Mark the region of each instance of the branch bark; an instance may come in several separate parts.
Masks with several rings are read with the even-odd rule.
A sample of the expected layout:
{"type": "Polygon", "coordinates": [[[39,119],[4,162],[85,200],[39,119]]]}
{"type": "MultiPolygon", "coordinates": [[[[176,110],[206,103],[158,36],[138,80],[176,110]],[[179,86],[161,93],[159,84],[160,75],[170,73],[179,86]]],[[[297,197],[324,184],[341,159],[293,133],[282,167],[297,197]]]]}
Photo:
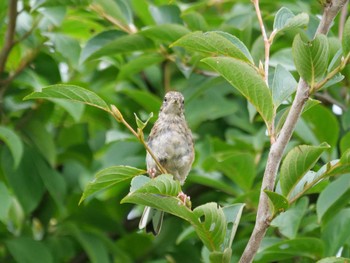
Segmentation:
{"type": "MultiPolygon", "coordinates": [[[[261,242],[266,233],[271,221],[268,198],[264,191],[264,190],[268,190],[272,191],[274,188],[276,177],[283,155],[285,149],[291,138],[298,119],[299,119],[306,102],[309,97],[309,92],[310,88],[304,79],[300,79],[296,93],[296,95],[291,107],[290,111],[278,137],[272,145],[269,153],[264,175],[259,199],[259,203],[255,225],[252,234],[244,251],[240,259],[239,263],[251,263],[257,252],[261,242]]],[[[327,34],[335,17],[347,1],[348,0],[333,0],[325,5],[323,15],[318,28],[315,34],[327,34]]]]}
{"type": "Polygon", "coordinates": [[[7,30],[5,36],[5,42],[3,47],[0,53],[0,77],[4,71],[7,59],[10,52],[14,44],[14,39],[15,31],[17,16],[17,1],[19,0],[9,0],[8,15],[8,23],[7,30]]]}

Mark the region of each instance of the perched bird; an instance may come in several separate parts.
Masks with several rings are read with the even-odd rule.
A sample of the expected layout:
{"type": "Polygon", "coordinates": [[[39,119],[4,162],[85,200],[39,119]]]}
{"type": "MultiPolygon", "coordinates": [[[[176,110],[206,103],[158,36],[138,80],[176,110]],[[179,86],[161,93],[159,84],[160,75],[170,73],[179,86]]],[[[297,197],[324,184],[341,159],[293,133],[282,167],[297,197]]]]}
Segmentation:
{"type": "MultiPolygon", "coordinates": [[[[162,166],[166,169],[167,173],[172,174],[175,180],[177,180],[183,185],[192,165],[194,158],[194,148],[192,135],[191,131],[188,127],[184,114],[184,97],[180,92],[170,91],[165,96],[160,110],[158,119],[151,130],[147,143],[150,148],[162,166]]],[[[145,207],[144,211],[139,224],[140,229],[146,228],[146,232],[151,232],[155,235],[157,235],[161,229],[164,212],[149,207],[145,207]]],[[[149,153],[147,153],[146,160],[148,174],[152,179],[162,173],[158,169],[155,161],[149,153]]]]}

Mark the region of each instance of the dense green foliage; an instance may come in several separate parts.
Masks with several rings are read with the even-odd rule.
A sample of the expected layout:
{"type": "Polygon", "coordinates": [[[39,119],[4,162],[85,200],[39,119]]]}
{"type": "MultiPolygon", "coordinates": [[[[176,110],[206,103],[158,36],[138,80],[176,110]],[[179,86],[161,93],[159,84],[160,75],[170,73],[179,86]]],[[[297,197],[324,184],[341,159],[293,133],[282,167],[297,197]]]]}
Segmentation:
{"type": "MultiPolygon", "coordinates": [[[[323,7],[318,1],[259,1],[266,30],[274,34],[267,82],[260,61],[264,61],[264,44],[252,1],[86,0],[42,0],[18,1],[14,42],[7,58],[0,57],[0,262],[201,262],[235,262],[239,260],[254,226],[262,179],[271,142],[279,133],[286,119],[300,76],[311,86],[312,98],[308,100],[284,155],[274,191],[265,191],[271,202],[272,223],[253,262],[344,262],[335,256],[350,258],[350,107],[349,85],[350,19],[345,25],[338,15],[328,36],[320,35],[313,39],[323,7]],[[182,190],[191,197],[192,209],[180,204],[177,195],[182,187],[165,174],[153,180],[145,177],[145,150],[142,144],[156,118],[165,92],[172,89],[181,91],[185,98],[186,117],[195,137],[196,161],[182,190]],[[154,237],[137,230],[143,205],[153,206],[168,212],[160,236],[154,237]],[[337,34],[343,28],[343,41],[337,34]],[[134,134],[124,124],[133,126],[134,134]],[[1,71],[1,61],[6,63],[1,71]]],[[[7,12],[13,0],[0,2],[0,49],[5,50],[12,17],[7,12]]]]}

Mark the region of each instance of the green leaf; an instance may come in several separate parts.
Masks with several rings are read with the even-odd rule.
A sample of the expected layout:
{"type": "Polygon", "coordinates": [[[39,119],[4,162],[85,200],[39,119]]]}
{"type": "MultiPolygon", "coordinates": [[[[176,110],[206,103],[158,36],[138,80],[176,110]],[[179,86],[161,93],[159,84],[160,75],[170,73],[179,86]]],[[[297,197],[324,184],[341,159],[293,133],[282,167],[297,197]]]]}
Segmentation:
{"type": "Polygon", "coordinates": [[[199,227],[198,224],[193,225],[196,230],[197,234],[202,241],[205,245],[210,251],[220,251],[220,248],[223,242],[226,234],[226,227],[227,229],[225,215],[222,208],[221,208],[215,203],[207,203],[198,207],[193,210],[194,215],[200,220],[199,227]]]}
{"type": "Polygon", "coordinates": [[[323,254],[323,243],[321,240],[314,238],[308,238],[298,238],[291,240],[282,241],[266,247],[261,249],[255,257],[254,262],[258,263],[267,262],[271,262],[275,261],[280,262],[287,259],[292,259],[296,257],[300,258],[308,258],[314,260],[320,258],[323,254]]]}
{"type": "Polygon", "coordinates": [[[194,11],[190,11],[192,12],[187,12],[182,14],[182,18],[188,27],[193,31],[207,31],[208,27],[208,25],[205,19],[202,14],[199,13],[194,11]]]}
{"type": "Polygon", "coordinates": [[[81,50],[79,42],[75,39],[71,37],[69,37],[59,33],[48,33],[44,35],[46,35],[54,45],[55,47],[55,51],[60,54],[69,61],[72,66],[77,67],[79,63],[79,59],[81,50]]]}
{"type": "Polygon", "coordinates": [[[38,169],[35,163],[35,159],[40,155],[34,150],[25,148],[23,154],[21,164],[15,170],[13,161],[8,150],[2,151],[1,162],[1,166],[5,177],[8,183],[22,207],[24,211],[27,215],[31,213],[39,204],[45,191],[45,188],[40,177],[38,169]],[[27,175],[30,170],[30,176],[27,175]]]}
{"type": "Polygon", "coordinates": [[[227,225],[224,243],[223,244],[223,248],[226,249],[231,249],[232,245],[238,226],[245,204],[240,203],[236,203],[238,204],[235,204],[223,207],[223,211],[225,215],[227,225]]]}
{"type": "Polygon", "coordinates": [[[277,108],[281,105],[281,103],[288,99],[296,90],[298,84],[297,83],[292,74],[279,64],[276,67],[273,80],[272,87],[272,94],[274,106],[277,108]]]}
{"type": "Polygon", "coordinates": [[[320,194],[316,205],[318,220],[324,224],[325,223],[332,219],[337,212],[341,209],[348,204],[349,200],[350,190],[350,174],[344,174],[339,178],[329,184],[320,194]]]}
{"type": "Polygon", "coordinates": [[[317,263],[345,263],[350,262],[350,258],[336,257],[326,257],[328,258],[324,258],[316,262],[317,263]]]}
{"type": "Polygon", "coordinates": [[[294,15],[287,7],[283,7],[276,13],[274,21],[273,29],[278,31],[279,32],[301,27],[307,26],[307,25],[309,21],[309,17],[306,13],[302,13],[297,15],[294,15]]]}
{"type": "Polygon", "coordinates": [[[127,166],[113,166],[108,168],[107,168],[100,171],[94,176],[94,180],[88,183],[85,188],[81,198],[79,204],[83,202],[87,198],[99,191],[113,186],[119,183],[130,179],[138,175],[144,174],[146,171],[138,169],[133,167],[127,166]]]}
{"type": "Polygon", "coordinates": [[[127,63],[122,66],[120,70],[118,75],[118,79],[122,79],[129,76],[142,71],[149,66],[160,63],[164,60],[164,57],[160,55],[156,54],[150,54],[152,55],[146,54],[148,55],[142,55],[138,57],[132,59],[127,63]]]}
{"type": "Polygon", "coordinates": [[[291,199],[291,194],[300,181],[305,175],[315,164],[325,150],[329,148],[329,145],[325,143],[320,144],[322,145],[316,146],[302,145],[294,147],[286,156],[281,166],[280,175],[280,183],[282,192],[285,197],[289,200],[291,199]]]}
{"type": "Polygon", "coordinates": [[[330,256],[335,255],[348,239],[350,235],[350,208],[346,208],[334,215],[334,213],[332,217],[329,221],[324,227],[322,233],[322,238],[325,244],[325,252],[324,256],[330,256]]]}
{"type": "MultiPolygon", "coordinates": [[[[191,223],[200,238],[210,251],[220,251],[220,247],[223,243],[226,231],[226,224],[224,212],[216,203],[208,203],[198,207],[192,211],[179,200],[178,195],[180,193],[181,189],[179,181],[173,180],[173,175],[161,175],[143,184],[137,184],[142,186],[131,192],[127,196],[122,199],[121,203],[134,203],[152,207],[174,215],[183,219],[191,223]]],[[[135,180],[139,180],[138,178],[134,178],[135,180]]]]}
{"type": "Polygon", "coordinates": [[[109,254],[107,248],[102,239],[101,236],[96,233],[92,233],[86,232],[80,229],[77,224],[68,223],[64,227],[65,231],[75,238],[79,242],[86,252],[90,260],[89,262],[96,263],[110,263],[109,254]]]}
{"type": "Polygon", "coordinates": [[[149,5],[149,8],[150,12],[157,24],[168,24],[172,23],[177,24],[181,24],[182,22],[181,18],[180,17],[181,12],[180,8],[176,5],[169,4],[169,5],[164,4],[159,6],[153,5],[149,5]]]}
{"type": "Polygon", "coordinates": [[[264,190],[265,194],[266,193],[270,200],[272,204],[272,215],[275,216],[282,212],[283,212],[287,210],[289,206],[288,200],[283,196],[275,192],[270,191],[268,190],[264,190]]]}
{"type": "Polygon", "coordinates": [[[222,154],[219,153],[214,156],[217,161],[216,169],[223,172],[224,174],[234,182],[241,188],[247,191],[250,190],[253,184],[256,173],[255,160],[255,156],[249,153],[243,152],[231,152],[222,154]]]}
{"type": "Polygon", "coordinates": [[[26,135],[31,141],[32,144],[38,149],[41,154],[48,162],[52,166],[54,166],[56,162],[57,153],[56,148],[55,141],[54,143],[53,137],[49,132],[43,122],[42,122],[38,119],[34,119],[26,125],[24,130],[23,131],[26,135]]]}
{"type": "Polygon", "coordinates": [[[212,173],[201,171],[196,171],[195,173],[191,172],[190,176],[188,177],[186,182],[192,182],[198,184],[204,185],[213,188],[215,188],[231,195],[235,195],[235,191],[230,184],[226,181],[221,173],[217,172],[210,172],[212,173]]]}
{"type": "Polygon", "coordinates": [[[328,159],[324,159],[329,162],[331,150],[338,144],[339,130],[340,130],[338,121],[336,117],[332,111],[324,106],[320,104],[311,108],[302,115],[302,117],[297,124],[295,131],[298,136],[307,144],[319,144],[323,142],[327,142],[331,147],[327,153],[329,153],[328,159]]]}
{"type": "Polygon", "coordinates": [[[12,200],[11,195],[9,190],[6,186],[1,180],[0,183],[0,198],[1,202],[0,207],[0,221],[4,223],[5,224],[7,223],[8,215],[11,206],[12,200]]]}
{"type": "Polygon", "coordinates": [[[41,92],[34,92],[25,97],[24,100],[35,99],[64,99],[72,101],[80,102],[85,104],[99,108],[105,111],[109,112],[109,108],[105,101],[100,98],[97,94],[91,91],[78,86],[72,85],[60,84],[44,87],[41,92]]]}
{"type": "Polygon", "coordinates": [[[307,210],[308,204],[308,199],[306,198],[302,198],[293,206],[283,213],[281,213],[271,222],[271,226],[278,227],[279,232],[284,236],[290,239],[296,238],[298,233],[299,228],[304,215],[307,210]]]}
{"type": "Polygon", "coordinates": [[[138,128],[141,130],[143,130],[147,125],[149,121],[153,116],[153,112],[151,112],[146,120],[147,121],[142,121],[136,114],[135,112],[134,114],[138,128]]]}
{"type": "Polygon", "coordinates": [[[21,160],[23,153],[23,146],[22,142],[20,138],[13,130],[9,128],[4,126],[0,126],[0,138],[9,148],[11,153],[14,160],[14,167],[18,166],[21,160]]]}
{"type": "Polygon", "coordinates": [[[158,114],[162,102],[160,98],[148,92],[139,90],[125,89],[123,89],[119,91],[129,97],[140,105],[148,112],[154,112],[158,114]]]}
{"type": "Polygon", "coordinates": [[[140,32],[140,34],[144,36],[152,39],[155,40],[168,43],[173,42],[177,40],[181,37],[191,32],[184,26],[177,24],[162,24],[160,25],[156,25],[148,27],[140,32]]]}
{"type": "Polygon", "coordinates": [[[129,12],[128,13],[123,2],[124,1],[116,0],[95,0],[93,6],[98,4],[98,9],[102,8],[105,13],[114,18],[118,20],[121,20],[122,23],[126,25],[131,24],[131,20],[129,12]]]}
{"type": "Polygon", "coordinates": [[[255,68],[250,65],[239,60],[234,58],[216,57],[218,58],[206,58],[202,60],[210,66],[215,70],[222,76],[233,86],[237,89],[245,96],[248,101],[254,105],[264,120],[267,126],[270,128],[273,117],[273,106],[272,97],[269,89],[266,84],[262,78],[258,73],[255,68]]]}
{"type": "Polygon", "coordinates": [[[196,32],[188,34],[184,36],[170,46],[180,46],[196,52],[202,52],[209,53],[213,56],[218,55],[222,55],[232,57],[250,63],[253,61],[247,49],[243,43],[235,37],[224,32],[213,31],[215,32],[205,32],[207,33],[200,32],[196,32]]]}
{"type": "Polygon", "coordinates": [[[109,43],[122,37],[127,35],[126,33],[121,31],[115,30],[110,30],[99,33],[88,40],[85,46],[82,50],[80,56],[80,63],[83,63],[91,58],[93,54],[97,52],[103,47],[109,43]]]}
{"type": "Polygon", "coordinates": [[[85,108],[83,104],[78,104],[70,101],[59,99],[48,99],[58,105],[64,109],[71,115],[75,122],[77,122],[80,120],[85,108]]]}
{"type": "Polygon", "coordinates": [[[114,40],[110,41],[104,45],[99,47],[95,52],[91,53],[88,58],[89,60],[99,58],[103,56],[112,56],[121,53],[127,53],[135,51],[143,51],[151,49],[155,47],[153,42],[149,39],[145,37],[138,33],[129,35],[121,36],[114,40]]]}
{"type": "Polygon", "coordinates": [[[329,50],[328,41],[326,35],[318,34],[315,39],[311,41],[307,41],[303,40],[300,34],[294,38],[292,49],[294,61],[296,67],[298,72],[303,79],[305,79],[312,88],[316,82],[322,78],[327,69],[329,57],[329,50]]]}
{"type": "MultiPolygon", "coordinates": [[[[291,106],[287,106],[289,107],[285,108],[278,113],[277,116],[276,120],[277,120],[276,130],[278,133],[281,129],[289,113],[291,106]]],[[[303,109],[302,114],[302,115],[313,107],[321,103],[320,101],[310,98],[309,97],[303,109]]],[[[299,119],[299,123],[300,122],[303,120],[299,119]]]]}
{"type": "Polygon", "coordinates": [[[345,56],[350,52],[350,41],[349,43],[350,35],[350,17],[349,17],[346,22],[344,28],[342,39],[342,44],[344,57],[345,56]]]}
{"type": "Polygon", "coordinates": [[[19,237],[5,241],[6,246],[11,254],[18,263],[30,263],[45,262],[50,263],[54,262],[53,258],[49,249],[43,242],[36,241],[30,238],[24,237],[19,237]]]}

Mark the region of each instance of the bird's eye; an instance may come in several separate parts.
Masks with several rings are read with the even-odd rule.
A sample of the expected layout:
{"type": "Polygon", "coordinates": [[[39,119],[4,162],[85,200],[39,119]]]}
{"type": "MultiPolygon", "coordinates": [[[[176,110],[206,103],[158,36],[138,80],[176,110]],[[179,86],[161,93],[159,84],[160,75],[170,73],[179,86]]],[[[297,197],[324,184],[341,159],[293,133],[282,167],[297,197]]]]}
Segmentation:
{"type": "Polygon", "coordinates": [[[164,101],[165,102],[167,102],[167,98],[165,96],[164,101]]]}
{"type": "Polygon", "coordinates": [[[182,104],[183,106],[185,101],[183,100],[182,100],[182,104]]]}

